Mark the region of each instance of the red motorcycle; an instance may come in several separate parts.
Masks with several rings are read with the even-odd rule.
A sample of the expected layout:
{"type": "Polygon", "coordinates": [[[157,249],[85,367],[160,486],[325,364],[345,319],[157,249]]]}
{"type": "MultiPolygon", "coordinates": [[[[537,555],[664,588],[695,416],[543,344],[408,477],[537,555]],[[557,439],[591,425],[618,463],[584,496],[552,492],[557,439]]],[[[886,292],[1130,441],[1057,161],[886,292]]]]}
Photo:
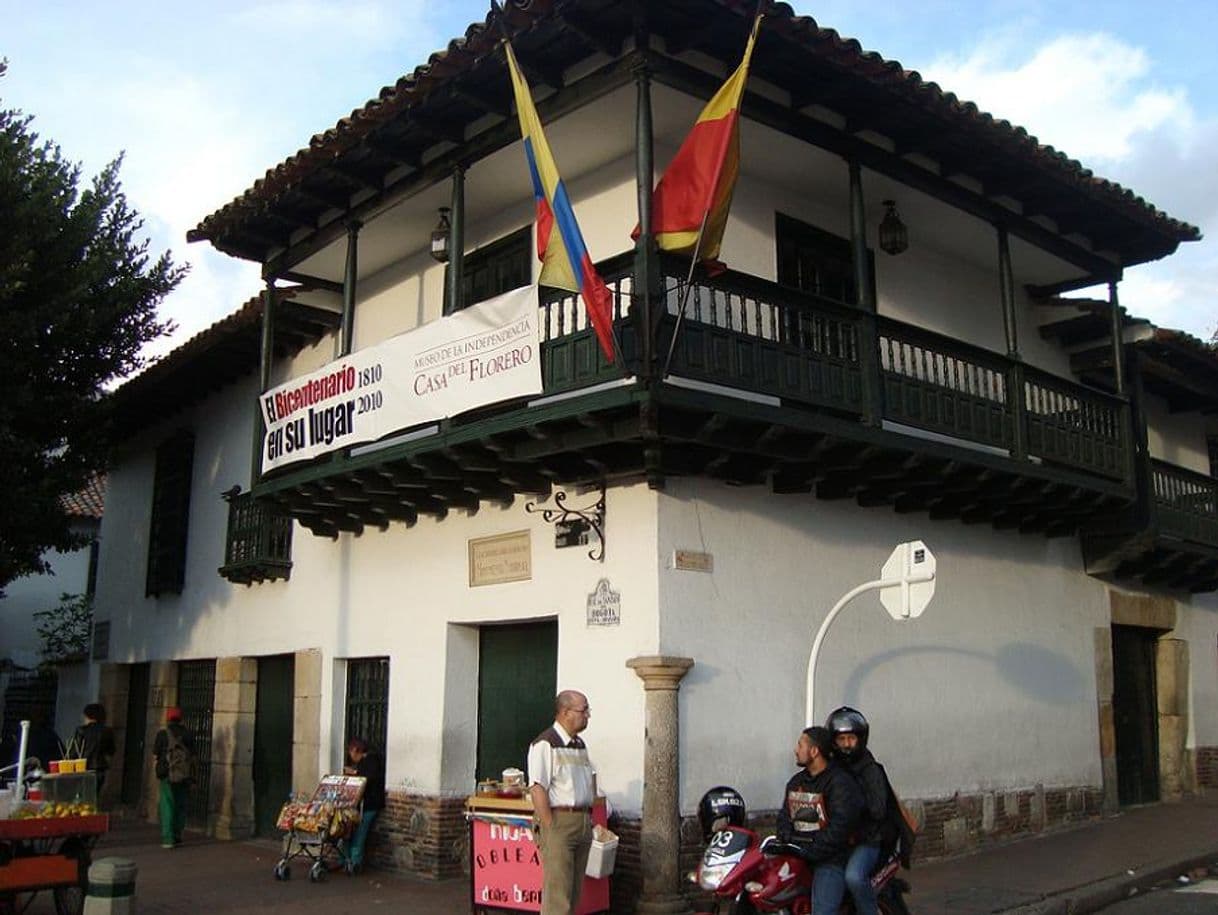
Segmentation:
{"type": "MultiPolygon", "coordinates": [[[[814,915],[811,901],[812,871],[794,846],[784,844],[771,837],[764,840],[744,825],[745,811],[743,799],[732,788],[714,788],[704,796],[699,806],[699,814],[707,844],[699,868],[689,875],[691,882],[714,895],[714,909],[698,915],[751,915],[763,913],[778,915],[814,915]]],[[[884,915],[910,915],[902,897],[909,885],[895,876],[900,866],[898,852],[894,851],[880,866],[871,879],[877,895],[878,911],[884,915]]],[[[853,913],[853,905],[848,896],[841,913],[853,913]]]]}

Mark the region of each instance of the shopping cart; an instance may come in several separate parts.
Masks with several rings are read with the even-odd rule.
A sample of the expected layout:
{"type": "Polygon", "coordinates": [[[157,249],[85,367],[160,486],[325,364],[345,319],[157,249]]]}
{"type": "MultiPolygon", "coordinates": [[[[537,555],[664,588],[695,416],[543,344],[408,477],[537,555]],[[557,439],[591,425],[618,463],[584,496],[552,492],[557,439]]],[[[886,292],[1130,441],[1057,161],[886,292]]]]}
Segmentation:
{"type": "Polygon", "coordinates": [[[313,794],[308,800],[290,801],[281,809],[276,826],[285,832],[282,857],[273,868],[274,878],[281,881],[291,879],[291,861],[300,859],[309,862],[309,879],[313,882],[324,881],[330,870],[342,867],[350,871],[352,866],[339,846],[343,840],[348,839],[360,822],[366,779],[361,776],[324,776],[313,794]]]}

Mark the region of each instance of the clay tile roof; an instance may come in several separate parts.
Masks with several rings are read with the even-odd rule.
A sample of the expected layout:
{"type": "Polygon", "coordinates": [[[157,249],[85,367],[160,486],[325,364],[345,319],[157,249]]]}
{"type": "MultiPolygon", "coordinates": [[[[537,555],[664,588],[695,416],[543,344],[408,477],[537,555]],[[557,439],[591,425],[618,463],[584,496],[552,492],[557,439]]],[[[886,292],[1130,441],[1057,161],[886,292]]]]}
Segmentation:
{"type": "Polygon", "coordinates": [[[106,477],[102,475],[94,475],[81,491],[60,497],[60,503],[65,512],[73,517],[86,518],[100,520],[103,512],[106,492],[106,477]]]}
{"type": "MultiPolygon", "coordinates": [[[[1199,228],[1173,218],[1124,187],[1103,178],[1011,122],[997,118],[898,63],[863,49],[859,42],[819,25],[812,16],[796,15],[787,3],[776,3],[768,10],[765,28],[789,38],[848,77],[869,83],[888,98],[902,101],[932,124],[939,122],[944,130],[966,136],[989,154],[996,153],[1009,165],[1014,162],[1035,168],[1045,180],[1073,187],[1098,204],[1109,206],[1146,229],[1177,242],[1200,239],[1199,228]]],[[[465,72],[493,49],[500,36],[498,14],[492,10],[485,22],[471,24],[463,35],[429,56],[427,61],[325,131],[314,136],[306,147],[271,169],[248,190],[201,221],[187,236],[189,241],[216,240],[245,221],[271,209],[281,197],[319,169],[355,148],[378,127],[392,120],[465,72]]],[[[506,0],[506,20],[514,35],[581,5],[582,0],[506,0]]],[[[711,4],[747,20],[756,8],[755,0],[714,0],[711,4]]]]}

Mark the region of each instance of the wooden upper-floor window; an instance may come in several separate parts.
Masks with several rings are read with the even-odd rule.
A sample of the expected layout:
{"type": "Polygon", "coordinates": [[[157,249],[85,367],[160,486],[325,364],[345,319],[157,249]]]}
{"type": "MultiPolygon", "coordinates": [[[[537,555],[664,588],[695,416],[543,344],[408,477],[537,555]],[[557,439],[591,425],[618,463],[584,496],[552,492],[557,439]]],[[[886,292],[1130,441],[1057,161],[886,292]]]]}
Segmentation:
{"type": "Polygon", "coordinates": [[[531,260],[532,254],[531,227],[525,227],[472,252],[465,256],[462,287],[462,307],[467,307],[508,291],[527,285],[531,282],[531,260]]]}
{"type": "MultiPolygon", "coordinates": [[[[777,280],[781,284],[833,300],[854,305],[858,304],[858,293],[855,282],[851,246],[849,240],[781,213],[776,213],[777,267],[777,280]]],[[[874,288],[874,254],[869,248],[867,268],[871,273],[874,288]]]]}
{"type": "Polygon", "coordinates": [[[164,593],[181,593],[184,584],[194,442],[194,434],[184,430],[176,433],[159,446],[156,453],[146,584],[146,594],[151,597],[164,593]]]}

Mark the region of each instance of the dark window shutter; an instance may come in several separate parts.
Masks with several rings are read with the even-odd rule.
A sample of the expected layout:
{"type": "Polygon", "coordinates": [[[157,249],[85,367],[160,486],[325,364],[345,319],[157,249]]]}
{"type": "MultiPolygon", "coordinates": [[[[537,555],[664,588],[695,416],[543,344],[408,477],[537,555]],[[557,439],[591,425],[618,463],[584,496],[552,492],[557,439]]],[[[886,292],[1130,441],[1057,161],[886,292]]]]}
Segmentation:
{"type": "Polygon", "coordinates": [[[532,247],[530,233],[532,227],[526,227],[466,255],[464,262],[462,302],[465,306],[472,305],[508,291],[527,285],[531,278],[531,263],[532,247]]]}
{"type": "MultiPolygon", "coordinates": [[[[855,287],[851,245],[848,240],[778,212],[776,216],[777,259],[777,278],[779,283],[830,299],[850,304],[858,304],[858,295],[855,287]]],[[[874,289],[874,253],[868,249],[868,269],[871,273],[874,289]]]]}
{"type": "Polygon", "coordinates": [[[182,431],[169,438],[157,449],[149,543],[146,594],[152,597],[164,593],[181,593],[184,584],[194,442],[193,433],[182,431]]]}

